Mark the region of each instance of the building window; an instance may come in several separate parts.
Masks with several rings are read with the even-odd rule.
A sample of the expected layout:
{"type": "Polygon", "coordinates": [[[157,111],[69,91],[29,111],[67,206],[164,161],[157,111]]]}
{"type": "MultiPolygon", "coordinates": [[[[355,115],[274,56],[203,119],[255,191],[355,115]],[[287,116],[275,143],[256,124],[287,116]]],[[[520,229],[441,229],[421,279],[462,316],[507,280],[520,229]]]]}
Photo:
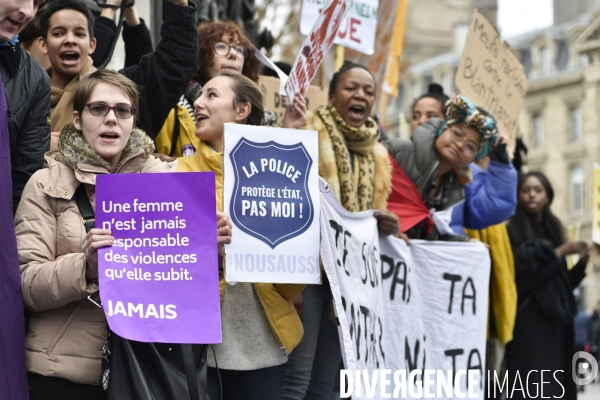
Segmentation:
{"type": "Polygon", "coordinates": [[[421,94],[421,85],[419,81],[414,81],[413,83],[412,81],[411,90],[413,99],[417,99],[421,94]]]}
{"type": "Polygon", "coordinates": [[[444,73],[442,73],[440,78],[441,82],[440,82],[443,88],[445,93],[453,93],[453,89],[452,74],[444,73]]]}
{"type": "Polygon", "coordinates": [[[544,46],[540,47],[540,75],[546,75],[550,73],[550,56],[548,47],[544,46]]]}
{"type": "Polygon", "coordinates": [[[572,213],[579,213],[583,212],[584,208],[584,178],[583,169],[581,165],[575,165],[571,167],[569,172],[570,176],[570,207],[572,213]]]}
{"type": "Polygon", "coordinates": [[[585,53],[579,53],[578,58],[578,65],[581,67],[585,68],[587,67],[589,62],[588,59],[588,55],[585,53]]]}
{"type": "Polygon", "coordinates": [[[533,115],[532,122],[532,146],[535,148],[539,148],[543,147],[544,141],[544,128],[542,115],[538,113],[533,115]]]}
{"type": "Polygon", "coordinates": [[[570,142],[581,142],[583,133],[583,128],[582,123],[583,125],[582,112],[581,107],[579,105],[570,107],[570,142]]]}

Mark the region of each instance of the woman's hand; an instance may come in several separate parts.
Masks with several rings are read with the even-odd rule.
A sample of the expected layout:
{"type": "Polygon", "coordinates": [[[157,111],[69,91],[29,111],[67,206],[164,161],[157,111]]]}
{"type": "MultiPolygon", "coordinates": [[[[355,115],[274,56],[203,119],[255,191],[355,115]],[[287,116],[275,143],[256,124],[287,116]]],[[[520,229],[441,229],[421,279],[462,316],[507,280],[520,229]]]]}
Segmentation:
{"type": "Polygon", "coordinates": [[[217,211],[217,238],[218,248],[219,266],[223,265],[222,264],[222,260],[224,253],[224,245],[231,243],[232,229],[232,225],[227,213],[217,211]]]}
{"type": "Polygon", "coordinates": [[[563,244],[555,249],[556,254],[560,258],[570,255],[574,254],[587,253],[588,249],[587,243],[583,241],[572,241],[563,244]]]}
{"type": "Polygon", "coordinates": [[[374,214],[374,216],[377,220],[377,224],[378,230],[381,235],[386,236],[397,233],[399,226],[399,221],[396,215],[387,211],[379,211],[374,214]]]}
{"type": "Polygon", "coordinates": [[[82,248],[86,261],[86,272],[85,276],[87,283],[98,279],[98,255],[97,251],[99,248],[112,246],[114,242],[114,238],[112,235],[110,230],[93,228],[89,231],[83,240],[82,244],[82,248]]]}
{"type": "Polygon", "coordinates": [[[299,293],[291,298],[291,300],[301,320],[303,318],[304,306],[303,294],[299,293]]]}
{"type": "Polygon", "coordinates": [[[231,244],[232,229],[232,225],[227,213],[217,211],[217,237],[218,245],[222,246],[225,244],[231,244]]]}
{"type": "Polygon", "coordinates": [[[377,223],[379,234],[384,236],[393,235],[405,241],[406,245],[410,247],[410,241],[407,235],[399,231],[400,223],[398,217],[394,214],[388,211],[379,211],[374,214],[374,216],[377,220],[377,223]]]}
{"type": "Polygon", "coordinates": [[[306,110],[306,105],[305,100],[303,96],[297,95],[294,99],[292,104],[286,108],[283,121],[283,127],[286,128],[299,129],[303,126],[305,122],[307,117],[306,110]]]}

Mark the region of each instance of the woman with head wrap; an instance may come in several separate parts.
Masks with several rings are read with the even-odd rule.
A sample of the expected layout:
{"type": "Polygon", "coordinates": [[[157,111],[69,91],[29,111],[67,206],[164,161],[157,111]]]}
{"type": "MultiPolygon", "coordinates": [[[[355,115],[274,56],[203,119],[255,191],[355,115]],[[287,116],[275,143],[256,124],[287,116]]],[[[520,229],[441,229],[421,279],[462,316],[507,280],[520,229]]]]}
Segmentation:
{"type": "Polygon", "coordinates": [[[515,259],[515,268],[518,297],[518,308],[513,340],[507,345],[506,352],[507,368],[510,387],[520,378],[525,384],[523,390],[512,391],[511,399],[523,399],[538,391],[538,382],[543,382],[543,394],[549,398],[577,399],[576,388],[572,376],[574,348],[574,328],[573,321],[577,311],[572,290],[584,279],[589,249],[584,241],[567,242],[562,224],[549,208],[555,194],[546,176],[539,172],[530,172],[520,177],[518,188],[518,203],[515,215],[508,224],[508,232],[515,259]],[[568,270],[564,257],[572,254],[581,254],[581,259],[572,269],[568,270]],[[545,380],[541,372],[547,370],[545,380]],[[527,383],[523,377],[528,377],[527,383]]]}
{"type": "MultiPolygon", "coordinates": [[[[463,187],[467,180],[459,173],[473,162],[489,155],[497,143],[499,135],[495,119],[483,109],[475,107],[467,97],[456,95],[447,102],[446,119],[432,118],[417,127],[410,140],[392,139],[384,143],[396,163],[393,182],[397,182],[399,176],[406,176],[412,182],[424,204],[421,208],[424,216],[410,223],[402,219],[406,215],[401,215],[401,230],[407,233],[409,237],[434,240],[444,238],[455,240],[469,240],[466,236],[455,233],[450,227],[453,208],[464,201],[463,187]],[[434,231],[430,218],[426,218],[430,209],[436,210],[434,218],[436,227],[434,231]]],[[[402,201],[397,201],[398,207],[389,204],[389,209],[402,214],[402,201]]],[[[395,203],[398,185],[393,183],[393,192],[390,198],[390,203],[395,203]]]]}
{"type": "MultiPolygon", "coordinates": [[[[463,184],[469,183],[465,188],[464,195],[465,201],[454,208],[452,213],[451,224],[453,231],[459,234],[464,233],[464,229],[480,230],[505,221],[513,215],[516,204],[516,197],[517,175],[516,170],[510,162],[506,150],[506,137],[501,134],[499,143],[490,154],[489,157],[483,157],[458,172],[463,184]]],[[[428,92],[419,97],[412,105],[410,122],[411,132],[414,134],[419,126],[425,123],[432,118],[445,119],[449,97],[444,92],[442,87],[435,83],[429,85],[428,92]]]]}

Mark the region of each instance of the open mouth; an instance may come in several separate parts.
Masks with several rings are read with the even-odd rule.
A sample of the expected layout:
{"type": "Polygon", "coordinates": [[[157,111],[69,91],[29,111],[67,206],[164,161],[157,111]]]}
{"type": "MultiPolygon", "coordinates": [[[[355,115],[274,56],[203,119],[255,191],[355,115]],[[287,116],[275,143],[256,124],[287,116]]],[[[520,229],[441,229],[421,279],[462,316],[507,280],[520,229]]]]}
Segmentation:
{"type": "Polygon", "coordinates": [[[75,64],[79,61],[80,57],[78,53],[72,52],[65,52],[60,55],[60,59],[66,64],[71,65],[75,64]]]}
{"type": "Polygon", "coordinates": [[[208,116],[207,116],[203,114],[196,114],[196,122],[197,124],[204,120],[208,119],[208,116]]]}
{"type": "Polygon", "coordinates": [[[117,133],[111,132],[104,132],[100,134],[100,137],[105,140],[111,141],[115,140],[119,138],[119,136],[117,133]]]}
{"type": "Polygon", "coordinates": [[[356,119],[361,119],[364,117],[365,113],[365,107],[357,105],[356,105],[349,107],[348,113],[351,118],[356,119]]]}

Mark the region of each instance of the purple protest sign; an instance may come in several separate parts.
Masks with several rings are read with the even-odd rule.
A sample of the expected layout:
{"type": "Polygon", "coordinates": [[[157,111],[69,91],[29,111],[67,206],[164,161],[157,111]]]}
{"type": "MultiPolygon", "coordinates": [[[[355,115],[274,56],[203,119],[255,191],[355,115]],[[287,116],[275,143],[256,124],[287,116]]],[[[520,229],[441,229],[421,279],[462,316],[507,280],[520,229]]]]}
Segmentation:
{"type": "Polygon", "coordinates": [[[110,328],[124,338],[144,342],[185,343],[221,343],[221,335],[216,218],[215,172],[199,172],[195,173],[167,173],[143,174],[99,175],[96,182],[96,227],[110,229],[115,239],[114,246],[98,250],[99,284],[102,303],[110,328]]]}

